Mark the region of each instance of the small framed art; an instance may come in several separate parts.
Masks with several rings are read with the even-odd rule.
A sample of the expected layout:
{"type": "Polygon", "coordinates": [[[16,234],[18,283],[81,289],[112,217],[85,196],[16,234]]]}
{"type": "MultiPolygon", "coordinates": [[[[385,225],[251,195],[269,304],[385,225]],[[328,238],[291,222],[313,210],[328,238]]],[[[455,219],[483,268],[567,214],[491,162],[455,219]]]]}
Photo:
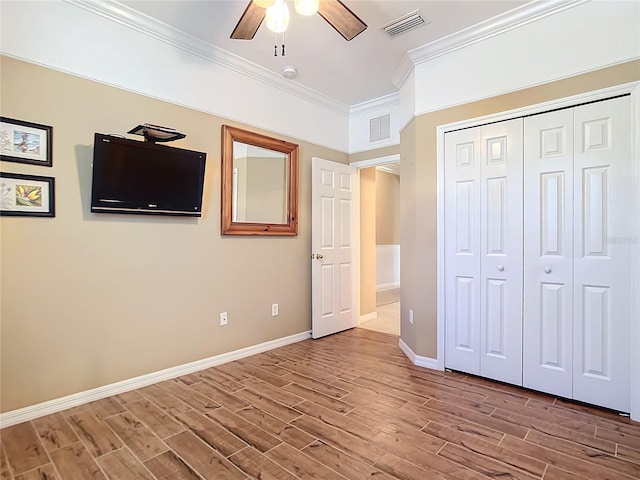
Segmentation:
{"type": "Polygon", "coordinates": [[[0,160],[8,161],[52,167],[52,127],[29,122],[12,119],[5,117],[0,117],[0,160]]]}
{"type": "Polygon", "coordinates": [[[52,177],[26,175],[0,172],[0,216],[22,216],[55,217],[55,191],[54,193],[55,179],[52,177]]]}

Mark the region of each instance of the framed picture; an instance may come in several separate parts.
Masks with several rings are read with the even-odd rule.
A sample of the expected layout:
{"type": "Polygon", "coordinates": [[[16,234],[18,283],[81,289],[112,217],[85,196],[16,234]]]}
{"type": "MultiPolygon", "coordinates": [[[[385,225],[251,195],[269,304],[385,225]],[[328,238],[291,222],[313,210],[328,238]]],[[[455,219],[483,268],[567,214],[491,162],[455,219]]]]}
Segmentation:
{"type": "Polygon", "coordinates": [[[6,117],[0,117],[0,160],[39,165],[52,167],[52,127],[8,118],[6,117]]]}
{"type": "Polygon", "coordinates": [[[26,216],[55,217],[54,178],[50,177],[16,174],[0,172],[0,216],[26,216]]]}

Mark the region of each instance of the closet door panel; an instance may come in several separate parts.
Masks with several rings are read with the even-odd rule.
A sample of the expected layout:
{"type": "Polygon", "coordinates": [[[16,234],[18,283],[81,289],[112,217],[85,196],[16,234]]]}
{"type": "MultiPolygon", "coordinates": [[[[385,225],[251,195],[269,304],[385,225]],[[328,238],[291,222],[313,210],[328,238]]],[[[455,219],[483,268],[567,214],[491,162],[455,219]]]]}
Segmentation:
{"type": "Polygon", "coordinates": [[[522,225],[523,192],[522,119],[515,119],[481,127],[481,251],[481,264],[480,359],[480,371],[482,376],[522,386],[522,225]]]}
{"type": "Polygon", "coordinates": [[[574,352],[573,397],[578,400],[626,412],[630,411],[630,316],[628,307],[631,303],[631,249],[632,225],[627,212],[632,200],[631,180],[630,97],[621,97],[616,99],[575,107],[574,142],[575,153],[574,164],[575,187],[574,192],[575,216],[574,261],[575,265],[574,310],[574,352]]]}
{"type": "Polygon", "coordinates": [[[478,375],[480,371],[480,242],[479,238],[480,226],[480,128],[447,133],[445,137],[445,235],[445,299],[445,367],[478,375]]]}
{"type": "Polygon", "coordinates": [[[524,120],[524,167],[525,173],[524,194],[526,199],[524,209],[524,303],[523,386],[568,398],[572,397],[573,260],[573,110],[569,109],[529,117],[524,120]]]}

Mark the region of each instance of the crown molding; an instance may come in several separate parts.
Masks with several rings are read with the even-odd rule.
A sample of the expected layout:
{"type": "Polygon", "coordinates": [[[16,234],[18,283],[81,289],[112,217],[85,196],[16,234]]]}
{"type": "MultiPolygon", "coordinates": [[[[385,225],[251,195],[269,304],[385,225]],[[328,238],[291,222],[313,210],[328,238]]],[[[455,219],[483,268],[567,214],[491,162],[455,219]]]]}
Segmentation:
{"type": "Polygon", "coordinates": [[[541,1],[533,1],[460,31],[414,49],[407,52],[392,77],[393,84],[398,88],[402,86],[416,65],[485,40],[508,31],[536,21],[543,18],[590,1],[591,0],[545,0],[541,1]]]}
{"type": "Polygon", "coordinates": [[[373,111],[386,108],[391,108],[400,104],[400,99],[399,92],[395,92],[390,94],[370,100],[354,105],[350,107],[350,117],[361,115],[373,112],[373,111]]]}
{"type": "Polygon", "coordinates": [[[307,87],[287,79],[261,66],[240,57],[227,51],[129,7],[115,0],[104,1],[98,0],[63,0],[66,2],[138,32],[158,40],[216,64],[247,76],[271,87],[276,88],[305,100],[343,115],[349,116],[349,106],[307,87]]]}

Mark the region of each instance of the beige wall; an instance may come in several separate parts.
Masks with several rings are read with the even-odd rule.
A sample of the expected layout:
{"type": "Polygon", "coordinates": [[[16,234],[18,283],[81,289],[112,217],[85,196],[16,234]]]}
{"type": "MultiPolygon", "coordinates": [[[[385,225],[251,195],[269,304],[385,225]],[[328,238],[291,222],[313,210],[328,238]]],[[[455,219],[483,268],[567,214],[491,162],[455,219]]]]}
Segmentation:
{"type": "Polygon", "coordinates": [[[311,298],[310,294],[311,156],[347,163],[348,155],[290,138],[282,139],[300,144],[299,236],[295,237],[233,237],[220,235],[220,125],[235,122],[1,56],[1,115],[53,126],[53,168],[2,162],[3,171],[56,177],[56,218],[1,217],[1,232],[1,403],[3,412],[293,334],[310,329],[311,298]],[[94,132],[121,134],[143,121],[174,127],[188,134],[174,146],[208,152],[202,219],[172,217],[90,214],[91,164],[94,132]],[[229,315],[229,326],[218,327],[218,314],[226,310],[229,315]],[[271,303],[280,305],[280,316],[271,318],[271,303]]]}
{"type": "Polygon", "coordinates": [[[362,316],[376,311],[376,172],[375,167],[360,169],[360,312],[362,316]]]}
{"type": "Polygon", "coordinates": [[[435,358],[437,354],[436,302],[438,285],[436,279],[437,258],[436,205],[437,190],[436,185],[436,128],[441,125],[510,110],[630,82],[640,80],[640,61],[635,61],[519,91],[418,116],[401,132],[401,175],[402,181],[401,204],[401,234],[402,338],[418,355],[435,358]],[[408,308],[414,309],[415,322],[413,326],[406,321],[408,308]]]}
{"type": "Polygon", "coordinates": [[[400,176],[382,171],[376,170],[376,245],[398,245],[400,241],[400,176]]]}
{"type": "Polygon", "coordinates": [[[400,153],[400,145],[391,145],[393,146],[384,147],[372,150],[369,150],[352,154],[349,157],[349,163],[350,163],[384,157],[394,155],[400,153]]]}

